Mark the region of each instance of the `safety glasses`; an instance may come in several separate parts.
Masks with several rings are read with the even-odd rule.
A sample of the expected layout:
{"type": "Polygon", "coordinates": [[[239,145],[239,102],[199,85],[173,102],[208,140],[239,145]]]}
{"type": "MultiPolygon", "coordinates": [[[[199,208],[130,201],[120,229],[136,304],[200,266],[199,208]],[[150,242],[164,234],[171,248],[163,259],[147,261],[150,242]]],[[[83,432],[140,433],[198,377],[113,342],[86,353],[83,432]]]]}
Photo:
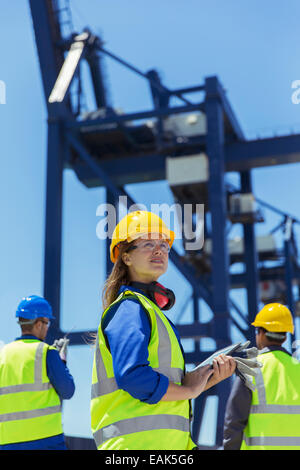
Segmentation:
{"type": "Polygon", "coordinates": [[[127,252],[130,251],[134,249],[138,249],[145,252],[151,252],[155,249],[158,248],[162,253],[166,254],[170,252],[170,247],[168,242],[164,241],[146,240],[140,242],[135,245],[131,245],[127,251],[127,252]]]}

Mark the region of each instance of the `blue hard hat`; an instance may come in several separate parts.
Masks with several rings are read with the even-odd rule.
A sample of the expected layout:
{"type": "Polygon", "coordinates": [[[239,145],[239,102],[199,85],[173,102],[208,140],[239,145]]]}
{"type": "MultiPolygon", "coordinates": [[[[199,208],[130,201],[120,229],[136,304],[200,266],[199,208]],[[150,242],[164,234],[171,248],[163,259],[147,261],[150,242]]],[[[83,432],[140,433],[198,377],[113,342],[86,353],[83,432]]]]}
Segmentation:
{"type": "Polygon", "coordinates": [[[18,306],[16,313],[16,317],[20,317],[26,319],[31,320],[42,317],[45,317],[51,320],[55,318],[52,313],[52,309],[50,305],[47,300],[42,297],[34,295],[31,295],[23,298],[18,306]]]}

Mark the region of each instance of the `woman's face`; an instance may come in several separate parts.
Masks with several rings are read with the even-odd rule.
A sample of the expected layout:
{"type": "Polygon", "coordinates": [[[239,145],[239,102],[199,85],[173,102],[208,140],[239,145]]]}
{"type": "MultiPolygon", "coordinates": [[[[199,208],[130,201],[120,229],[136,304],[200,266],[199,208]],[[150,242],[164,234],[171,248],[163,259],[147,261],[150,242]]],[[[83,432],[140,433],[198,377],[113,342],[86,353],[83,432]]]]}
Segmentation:
{"type": "Polygon", "coordinates": [[[160,276],[166,272],[168,265],[168,256],[169,244],[161,235],[155,234],[148,234],[148,235],[138,239],[134,242],[132,246],[135,247],[128,252],[123,254],[123,261],[128,267],[130,278],[131,281],[147,283],[157,280],[160,276]]]}

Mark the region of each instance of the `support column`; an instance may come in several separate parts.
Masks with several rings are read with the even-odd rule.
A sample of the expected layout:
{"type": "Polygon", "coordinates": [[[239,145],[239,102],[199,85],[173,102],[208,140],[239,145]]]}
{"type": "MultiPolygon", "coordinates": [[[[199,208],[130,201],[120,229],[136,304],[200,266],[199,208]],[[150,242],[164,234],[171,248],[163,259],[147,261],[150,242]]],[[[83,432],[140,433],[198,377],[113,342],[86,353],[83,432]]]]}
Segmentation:
{"type": "MultiPolygon", "coordinates": [[[[169,103],[169,94],[165,91],[160,89],[159,86],[161,82],[159,75],[156,70],[149,70],[147,75],[151,81],[150,86],[154,107],[154,109],[159,110],[160,108],[164,108],[168,107],[169,103]],[[157,87],[153,84],[157,83],[157,87]]],[[[158,131],[156,136],[158,148],[162,145],[163,137],[163,117],[158,115],[157,122],[157,131],[158,131]]]]}
{"type": "MultiPolygon", "coordinates": [[[[231,343],[230,336],[229,280],[229,266],[228,247],[226,233],[227,210],[226,203],[226,193],[224,177],[225,173],[224,150],[224,130],[223,111],[219,94],[221,86],[216,77],[208,77],[205,82],[206,97],[205,100],[205,107],[207,122],[207,141],[206,150],[209,162],[209,182],[208,186],[209,200],[209,209],[211,213],[212,233],[212,249],[211,264],[212,268],[211,281],[212,289],[214,321],[213,330],[213,338],[216,342],[217,348],[224,347],[231,343]]],[[[216,437],[216,444],[221,446],[223,437],[223,423],[226,403],[230,390],[230,384],[227,379],[216,386],[216,393],[219,398],[216,437]]]]}
{"type": "Polygon", "coordinates": [[[226,204],[226,193],[224,177],[225,173],[224,154],[224,131],[223,112],[220,100],[218,98],[218,89],[220,86],[216,77],[211,77],[206,79],[206,100],[205,105],[207,121],[207,144],[206,149],[209,162],[209,183],[208,187],[209,197],[209,209],[211,213],[212,235],[212,253],[211,260],[212,270],[213,312],[215,316],[215,325],[214,332],[218,347],[223,347],[227,345],[230,337],[229,324],[229,267],[228,246],[226,234],[227,209],[226,204]]]}
{"type": "Polygon", "coordinates": [[[50,345],[59,333],[60,317],[61,270],[62,231],[62,214],[63,192],[63,171],[64,151],[63,134],[59,121],[49,122],[48,129],[47,171],[46,210],[45,231],[44,266],[44,297],[48,300],[52,307],[56,320],[52,323],[47,336],[47,341],[50,345]]]}
{"type": "MultiPolygon", "coordinates": [[[[244,251],[245,273],[247,296],[248,314],[249,330],[247,339],[251,341],[253,347],[256,345],[255,340],[255,330],[250,324],[254,321],[255,317],[258,312],[259,300],[258,288],[259,278],[257,264],[258,266],[258,259],[256,246],[255,227],[255,223],[243,223],[244,241],[244,251]]],[[[243,172],[240,174],[241,178],[241,193],[252,193],[252,184],[250,172],[243,172]]]]}
{"type": "MultiPolygon", "coordinates": [[[[293,222],[288,216],[285,222],[284,237],[284,243],[285,265],[285,273],[286,295],[286,301],[289,308],[294,318],[295,314],[295,303],[293,291],[293,279],[294,275],[293,271],[293,222]]],[[[291,335],[291,346],[295,339],[295,335],[291,335]]]]}
{"type": "MultiPolygon", "coordinates": [[[[97,108],[105,108],[112,105],[109,101],[107,90],[105,84],[105,80],[103,70],[103,59],[100,52],[98,52],[97,48],[94,43],[89,46],[86,55],[86,59],[89,66],[94,92],[97,108]]],[[[93,39],[101,42],[101,39],[93,39]]]]}
{"type": "MultiPolygon", "coordinates": [[[[202,423],[204,412],[206,400],[206,394],[202,394],[194,400],[194,409],[192,427],[192,437],[195,443],[197,444],[198,439],[202,423]]],[[[194,323],[199,323],[200,319],[199,304],[199,297],[194,290],[193,297],[193,319],[194,323]]],[[[195,339],[194,342],[194,354],[200,353],[200,339],[195,339]]]]}
{"type": "MultiPolygon", "coordinates": [[[[106,278],[108,277],[111,272],[113,267],[113,263],[111,262],[110,255],[110,247],[112,235],[113,232],[107,234],[108,236],[106,239],[106,278]]],[[[118,203],[117,199],[113,193],[107,188],[106,189],[106,203],[109,204],[113,205],[116,211],[116,214],[118,214],[118,203]]],[[[116,220],[116,223],[118,223],[118,220],[116,220]]]]}

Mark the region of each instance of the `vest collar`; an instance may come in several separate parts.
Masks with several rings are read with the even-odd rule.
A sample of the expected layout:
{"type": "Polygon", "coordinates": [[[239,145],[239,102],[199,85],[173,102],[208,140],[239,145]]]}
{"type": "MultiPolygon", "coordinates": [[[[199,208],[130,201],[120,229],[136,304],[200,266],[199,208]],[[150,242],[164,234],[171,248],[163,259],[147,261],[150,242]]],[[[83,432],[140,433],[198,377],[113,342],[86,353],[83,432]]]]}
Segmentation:
{"type": "Polygon", "coordinates": [[[123,292],[129,290],[135,292],[137,292],[144,295],[146,294],[140,289],[136,287],[124,285],[122,285],[119,290],[118,295],[119,295],[123,292]]]}
{"type": "Polygon", "coordinates": [[[18,341],[16,340],[32,339],[39,341],[41,341],[40,339],[33,335],[28,334],[24,334],[26,335],[23,335],[19,337],[18,337],[14,340],[18,341]]]}
{"type": "Polygon", "coordinates": [[[268,347],[264,347],[261,351],[260,349],[259,354],[264,354],[270,352],[276,351],[280,351],[285,353],[291,356],[291,355],[286,349],[281,346],[277,345],[272,345],[268,347]]]}

